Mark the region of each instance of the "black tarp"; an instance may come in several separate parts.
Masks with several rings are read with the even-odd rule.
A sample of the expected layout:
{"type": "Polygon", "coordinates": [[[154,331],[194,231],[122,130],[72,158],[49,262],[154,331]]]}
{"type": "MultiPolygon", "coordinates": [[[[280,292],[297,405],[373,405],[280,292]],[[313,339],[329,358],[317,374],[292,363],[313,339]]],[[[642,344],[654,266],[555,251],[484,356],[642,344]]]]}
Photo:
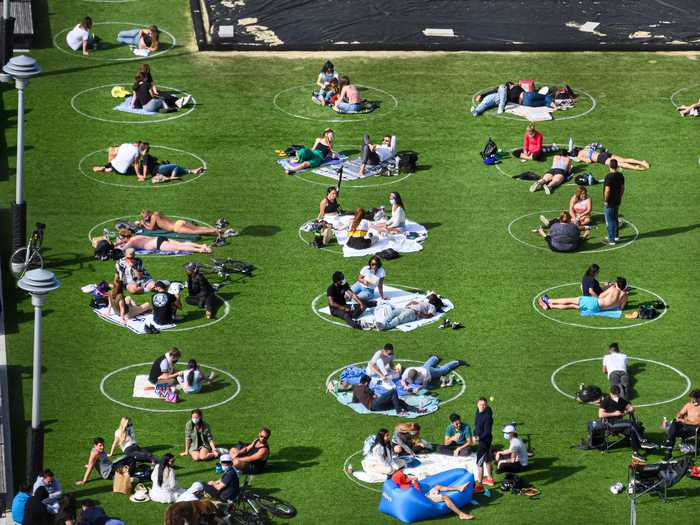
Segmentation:
{"type": "MultiPolygon", "coordinates": [[[[192,0],[206,12],[206,47],[227,50],[548,50],[657,50],[700,49],[700,0],[389,0],[379,1],[357,0],[192,0]],[[454,36],[425,36],[424,29],[453,30],[454,36]],[[580,30],[598,23],[590,32],[580,30]]],[[[205,41],[204,35],[199,34],[198,41],[205,41]]]]}

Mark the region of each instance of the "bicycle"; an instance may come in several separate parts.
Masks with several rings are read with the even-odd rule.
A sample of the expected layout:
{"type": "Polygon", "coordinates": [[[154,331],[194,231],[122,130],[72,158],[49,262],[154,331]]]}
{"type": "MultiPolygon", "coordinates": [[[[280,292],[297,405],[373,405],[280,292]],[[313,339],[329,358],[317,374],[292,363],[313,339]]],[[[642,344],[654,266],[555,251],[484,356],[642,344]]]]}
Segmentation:
{"type": "Polygon", "coordinates": [[[249,488],[251,478],[249,476],[245,481],[241,487],[240,492],[236,499],[230,504],[224,518],[226,525],[268,525],[272,523],[270,515],[274,517],[288,519],[293,518],[297,513],[296,508],[291,504],[283,500],[267,494],[255,491],[249,488]]]}
{"type": "Polygon", "coordinates": [[[254,269],[253,265],[247,262],[230,258],[212,258],[210,263],[204,263],[200,265],[200,270],[204,273],[217,275],[221,280],[228,280],[231,275],[238,273],[252,278],[252,273],[254,269]]]}
{"type": "Polygon", "coordinates": [[[37,269],[43,268],[43,259],[40,253],[43,243],[45,224],[37,222],[35,228],[30,237],[28,245],[17,249],[12,255],[10,259],[10,270],[16,279],[21,279],[27,271],[37,269]]]}

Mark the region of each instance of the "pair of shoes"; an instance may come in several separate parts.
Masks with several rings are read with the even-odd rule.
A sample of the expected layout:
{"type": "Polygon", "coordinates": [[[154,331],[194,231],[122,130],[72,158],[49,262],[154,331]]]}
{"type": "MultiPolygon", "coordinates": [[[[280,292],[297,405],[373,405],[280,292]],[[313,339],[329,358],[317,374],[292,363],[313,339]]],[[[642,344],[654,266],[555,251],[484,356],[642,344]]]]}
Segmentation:
{"type": "Polygon", "coordinates": [[[181,109],[182,108],[188,104],[189,104],[192,99],[192,95],[187,94],[183,97],[177,99],[175,103],[177,107],[181,109]]]}
{"type": "Polygon", "coordinates": [[[539,218],[540,222],[546,227],[549,227],[550,225],[550,221],[544,215],[540,215],[539,218]]]}
{"type": "Polygon", "coordinates": [[[640,463],[646,463],[646,459],[637,452],[633,452],[632,457],[633,461],[640,463]]]}
{"type": "Polygon", "coordinates": [[[489,477],[487,477],[482,480],[482,484],[485,486],[493,487],[494,486],[494,482],[493,478],[489,477]]]}
{"type": "Polygon", "coordinates": [[[613,240],[610,240],[606,238],[604,240],[603,238],[603,243],[609,246],[615,246],[616,244],[617,243],[613,240]]]}
{"type": "Polygon", "coordinates": [[[451,326],[451,327],[453,330],[457,330],[465,327],[464,326],[462,323],[458,322],[453,322],[451,326]]]}
{"type": "Polygon", "coordinates": [[[551,195],[551,190],[550,188],[546,183],[543,187],[543,189],[546,195],[551,195]]]}
{"type": "Polygon", "coordinates": [[[659,448],[659,444],[653,443],[646,439],[644,439],[640,441],[640,444],[641,448],[648,450],[655,450],[659,448]]]}
{"type": "Polygon", "coordinates": [[[535,192],[542,188],[542,184],[539,182],[541,181],[535,181],[529,188],[529,192],[535,192]]]}
{"type": "Polygon", "coordinates": [[[149,334],[156,334],[161,333],[159,332],[161,331],[151,324],[146,324],[144,327],[144,331],[149,334]]]}
{"type": "Polygon", "coordinates": [[[476,107],[472,105],[470,108],[470,112],[474,117],[478,116],[476,112],[476,107]]]}
{"type": "Polygon", "coordinates": [[[618,236],[614,238],[615,243],[616,242],[619,242],[620,241],[620,237],[618,236]]]}
{"type": "Polygon", "coordinates": [[[377,321],[376,323],[375,321],[375,329],[379,331],[383,331],[385,328],[385,324],[381,322],[377,321]]]}
{"type": "Polygon", "coordinates": [[[226,243],[225,239],[222,237],[218,237],[212,242],[212,246],[217,247],[224,246],[226,243]]]}
{"type": "Polygon", "coordinates": [[[215,223],[215,227],[218,229],[223,229],[227,226],[229,225],[229,221],[227,219],[223,218],[218,218],[215,223]]]}
{"type": "Polygon", "coordinates": [[[207,378],[207,380],[210,384],[211,383],[216,375],[217,374],[213,371],[212,370],[207,378]]]}
{"type": "Polygon", "coordinates": [[[445,319],[439,326],[439,329],[443,329],[448,328],[451,326],[451,322],[449,319],[445,319]]]}
{"type": "Polygon", "coordinates": [[[240,235],[239,234],[239,232],[232,228],[227,228],[223,233],[223,239],[232,237],[240,235]]]}

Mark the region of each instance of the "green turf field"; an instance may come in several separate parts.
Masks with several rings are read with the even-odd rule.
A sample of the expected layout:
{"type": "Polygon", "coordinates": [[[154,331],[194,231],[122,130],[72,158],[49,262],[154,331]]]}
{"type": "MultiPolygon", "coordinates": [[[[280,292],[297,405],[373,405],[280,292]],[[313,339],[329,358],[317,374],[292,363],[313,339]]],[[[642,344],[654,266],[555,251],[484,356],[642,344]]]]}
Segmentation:
{"type": "MultiPolygon", "coordinates": [[[[325,380],[334,370],[366,359],[385,342],[393,342],[399,358],[421,360],[431,353],[468,360],[472,367],[459,369],[467,384],[464,395],[419,421],[427,438],[438,442],[452,410],[471,423],[478,396],[492,396],[496,427],[516,419],[536,450],[526,479],[543,491],[536,502],[498,492],[473,511],[480,523],[554,524],[623,523],[628,519],[629,500],[609,493],[611,483],[626,480],[629,449],[604,455],[569,448],[584,437],[586,422],[596,416],[593,408],[576,404],[552,387],[552,372],[574,361],[601,357],[612,340],[634,358],[636,404],[653,404],[638,410],[651,438],[661,438],[661,417],[671,417],[686,398],[657,405],[686,391],[685,373],[697,388],[697,306],[699,241],[697,120],[678,118],[670,97],[680,104],[698,98],[697,60],[654,54],[462,54],[407,58],[337,58],[335,64],[383,104],[377,112],[348,118],[313,105],[308,97],[323,60],[202,55],[192,51],[192,25],[184,2],[141,1],[137,3],[50,2],[40,46],[31,52],[45,71],[27,87],[26,194],[30,223],[47,223],[44,257],[63,285],[49,297],[44,319],[43,419],[46,425],[46,463],[78,497],[96,497],[109,512],[134,525],[161,524],[165,506],[154,503],[134,505],[100,479],[75,488],[96,434],[110,440],[122,414],[132,416],[139,442],[158,454],[181,451],[188,412],[147,412],[140,408],[178,409],[221,404],[204,412],[219,444],[251,439],[262,424],[272,428],[270,469],[253,484],[293,503],[300,511],[294,523],[393,523],[376,511],[380,493],[355,484],[341,470],[369,434],[399,421],[381,416],[358,416],[325,393],[325,380]],[[344,184],[340,200],[345,207],[387,205],[388,191],[400,191],[410,218],[429,227],[424,250],[386,263],[387,282],[439,291],[457,304],[450,317],[467,325],[462,331],[440,331],[435,324],[409,333],[355,332],[323,321],[312,312],[311,301],[325,290],[335,269],[354,277],[366,260],[308,248],[298,235],[298,226],[315,216],[329,179],[312,174],[284,177],[273,151],[295,143],[309,144],[327,125],[335,128],[338,149],[357,151],[362,134],[397,133],[400,148],[418,151],[420,171],[403,180],[380,178],[344,184]],[[97,319],[80,287],[112,276],[111,264],[94,260],[87,233],[99,223],[134,214],[145,207],[210,223],[225,215],[242,234],[215,253],[252,261],[259,270],[221,290],[230,307],[229,316],[209,327],[142,337],[97,319]],[[516,160],[505,160],[499,169],[483,165],[478,154],[489,135],[505,150],[519,145],[526,123],[488,113],[476,119],[467,114],[472,94],[509,78],[565,83],[590,95],[575,109],[539,126],[546,142],[602,142],[613,152],[650,161],[649,172],[626,172],[623,241],[614,251],[602,244],[602,215],[587,252],[568,255],[550,253],[533,232],[541,212],[551,215],[566,207],[574,186],[564,186],[549,197],[509,178],[524,168],[516,160]],[[159,122],[111,110],[110,85],[129,85],[138,66],[124,47],[111,47],[88,58],[61,53],[65,32],[87,13],[97,22],[157,23],[176,39],[166,52],[148,60],[156,82],[194,95],[195,110],[154,117],[159,122]],[[636,289],[631,305],[661,296],[670,306],[666,314],[655,322],[581,318],[574,312],[556,312],[546,319],[533,308],[533,299],[544,290],[560,286],[551,295],[576,295],[575,284],[593,261],[601,266],[603,280],[624,274],[636,289]],[[174,344],[203,364],[225,371],[216,389],[175,406],[130,397],[135,365],[150,362],[174,344]],[[89,167],[104,160],[108,145],[142,139],[157,145],[155,155],[194,165],[203,159],[209,171],[195,181],[156,186],[113,175],[93,175],[89,167]]],[[[15,478],[22,478],[25,451],[23,430],[31,412],[32,310],[29,297],[16,291],[5,273],[15,478]]],[[[688,478],[674,488],[667,505],[647,496],[638,506],[638,523],[655,524],[696,510],[700,484],[688,478]]],[[[0,174],[3,208],[14,196],[16,91],[2,88],[8,170],[0,174]]],[[[585,361],[561,369],[553,379],[563,392],[572,394],[581,381],[606,385],[597,362],[585,361]]],[[[182,263],[207,257],[146,257],[146,266],[155,277],[183,279],[182,263]]],[[[177,479],[182,486],[215,477],[213,466],[178,457],[177,479]]],[[[95,25],[95,31],[109,41],[124,24],[95,25]]],[[[602,188],[593,186],[594,211],[602,213],[602,188]]],[[[205,323],[194,316],[180,327],[195,328],[205,323]]],[[[594,176],[604,177],[602,166],[592,166],[594,176]]],[[[526,168],[541,171],[544,165],[529,163],[526,168]]],[[[10,232],[4,211],[3,236],[10,232]]]]}

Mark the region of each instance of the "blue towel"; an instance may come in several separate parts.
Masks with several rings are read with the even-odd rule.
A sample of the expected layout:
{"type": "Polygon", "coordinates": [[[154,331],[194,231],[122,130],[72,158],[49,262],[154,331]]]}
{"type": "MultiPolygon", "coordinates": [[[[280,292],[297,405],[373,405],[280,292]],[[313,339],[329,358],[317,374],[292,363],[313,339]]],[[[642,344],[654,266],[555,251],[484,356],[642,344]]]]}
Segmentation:
{"type": "Polygon", "coordinates": [[[135,251],[136,255],[189,255],[193,252],[184,251],[172,250],[145,250],[137,249],[135,251]]]}
{"type": "MultiPolygon", "coordinates": [[[[408,405],[419,408],[423,408],[427,412],[421,413],[412,411],[407,413],[406,418],[414,418],[435,412],[439,407],[439,400],[431,396],[422,394],[418,395],[409,395],[402,398],[408,405]]],[[[365,406],[360,403],[352,403],[352,392],[339,392],[336,397],[340,403],[349,407],[359,414],[379,414],[393,416],[397,415],[395,410],[381,411],[370,411],[365,406]]]]}
{"type": "Polygon", "coordinates": [[[125,98],[125,99],[122,103],[112,108],[116,111],[145,115],[157,115],[158,112],[147,111],[143,109],[139,109],[131,108],[131,101],[132,97],[130,96],[125,98]]]}
{"type": "MultiPolygon", "coordinates": [[[[340,380],[352,385],[358,385],[362,376],[367,374],[366,368],[351,366],[342,371],[339,377],[340,380]]],[[[372,379],[370,383],[370,388],[375,395],[380,396],[387,392],[387,389],[383,387],[381,382],[376,379],[372,379]]],[[[399,379],[392,381],[400,397],[401,396],[405,396],[410,394],[403,387],[399,379]]],[[[430,388],[430,384],[427,389],[423,389],[418,392],[420,396],[426,394],[430,388]]],[[[420,386],[421,385],[415,384],[409,385],[415,387],[420,386]]]]}
{"type": "MultiPolygon", "coordinates": [[[[338,165],[343,163],[348,157],[345,155],[337,154],[337,158],[333,160],[330,156],[326,157],[320,166],[325,166],[338,165]]],[[[285,170],[289,169],[294,168],[299,165],[294,159],[294,157],[288,157],[277,160],[277,164],[281,165],[285,170]]],[[[307,169],[296,172],[299,173],[305,171],[307,171],[307,169]]]]}
{"type": "Polygon", "coordinates": [[[582,310],[580,310],[580,317],[600,317],[613,318],[617,319],[621,318],[623,314],[622,310],[615,309],[613,310],[602,310],[593,312],[582,310]]]}

